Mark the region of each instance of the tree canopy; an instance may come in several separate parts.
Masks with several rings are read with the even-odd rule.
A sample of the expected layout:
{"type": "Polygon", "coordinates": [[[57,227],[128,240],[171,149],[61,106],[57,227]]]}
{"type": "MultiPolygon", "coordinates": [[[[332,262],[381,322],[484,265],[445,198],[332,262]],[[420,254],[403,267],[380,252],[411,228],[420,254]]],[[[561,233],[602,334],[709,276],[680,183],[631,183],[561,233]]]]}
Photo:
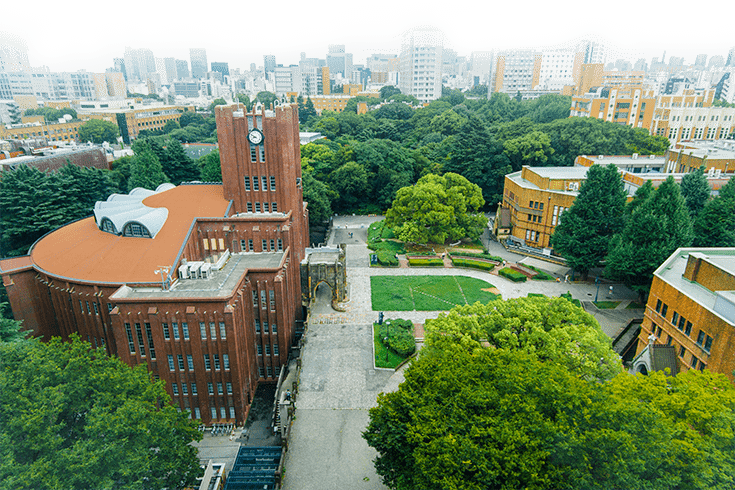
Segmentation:
{"type": "Polygon", "coordinates": [[[79,140],[85,142],[90,141],[97,144],[100,144],[104,142],[115,143],[119,134],[119,130],[117,124],[112,122],[98,119],[91,119],[79,126],[78,130],[79,140]]]}
{"type": "Polygon", "coordinates": [[[102,349],[94,349],[74,335],[68,343],[56,338],[47,343],[32,341],[0,343],[0,476],[3,488],[32,489],[106,489],[129,488],[147,489],[180,488],[193,484],[200,471],[197,450],[189,443],[202,438],[194,423],[172,406],[163,382],[151,380],[145,364],[131,368],[118,359],[108,357],[102,349]]]}
{"type": "Polygon", "coordinates": [[[579,193],[571,207],[563,213],[552,237],[552,244],[556,252],[567,260],[567,264],[584,275],[592,268],[596,267],[608,254],[612,237],[621,231],[624,225],[623,217],[626,200],[626,195],[621,177],[614,165],[603,166],[594,165],[587,171],[587,179],[582,183],[579,193]]]}
{"type": "Polygon", "coordinates": [[[487,224],[487,219],[480,211],[485,203],[479,186],[470,182],[459,174],[447,173],[442,176],[429,174],[419,179],[415,185],[399,189],[393,204],[386,214],[386,225],[392,228],[400,239],[407,242],[422,243],[443,243],[447,240],[457,240],[465,238],[476,239],[487,224]]]}

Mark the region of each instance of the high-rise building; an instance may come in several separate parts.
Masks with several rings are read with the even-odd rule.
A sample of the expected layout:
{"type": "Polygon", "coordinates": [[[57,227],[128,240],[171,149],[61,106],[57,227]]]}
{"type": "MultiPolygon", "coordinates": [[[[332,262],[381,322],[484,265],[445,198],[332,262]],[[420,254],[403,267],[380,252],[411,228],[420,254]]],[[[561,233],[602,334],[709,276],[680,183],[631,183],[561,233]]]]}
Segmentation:
{"type": "Polygon", "coordinates": [[[187,78],[191,76],[189,69],[188,62],[185,60],[179,60],[175,60],[176,65],[176,69],[177,79],[179,80],[187,78]]]}
{"type": "Polygon", "coordinates": [[[222,77],[231,75],[230,74],[229,67],[227,62],[212,62],[211,65],[211,71],[216,72],[221,73],[222,77]]]}
{"type": "Polygon", "coordinates": [[[570,86],[575,84],[575,71],[580,69],[575,65],[582,59],[572,50],[552,50],[543,52],[540,67],[539,85],[544,90],[560,90],[565,86],[570,86]]]}
{"type": "Polygon", "coordinates": [[[258,384],[276,382],[283,367],[288,365],[289,353],[303,320],[300,262],[304,259],[308,242],[308,212],[302,194],[297,108],[286,105],[256,113],[246,113],[241,106],[218,106],[215,110],[223,183],[164,184],[155,190],[135,189],[127,196],[115,196],[94,206],[94,216],[67,224],[37,241],[29,255],[0,261],[0,270],[15,317],[34,335],[70,337],[73,333],[131,365],[145,365],[154,378],[164,380],[173,405],[204,423],[244,423],[258,384]]]}
{"type": "Polygon", "coordinates": [[[276,59],[275,55],[264,55],[264,69],[265,73],[271,73],[275,70],[276,64],[276,59]]]}
{"type": "Polygon", "coordinates": [[[706,65],[707,61],[707,54],[698,54],[696,57],[694,65],[698,68],[700,69],[704,69],[706,65]]]}
{"type": "Polygon", "coordinates": [[[113,66],[114,64],[112,71],[122,73],[126,81],[128,80],[128,77],[125,66],[124,58],[113,58],[113,66]]]}
{"type": "Polygon", "coordinates": [[[577,51],[581,51],[584,52],[584,57],[583,64],[604,64],[605,62],[606,54],[604,45],[597,42],[587,41],[583,41],[577,51]]]}
{"type": "Polygon", "coordinates": [[[192,77],[196,79],[206,78],[208,69],[206,49],[200,48],[190,48],[190,53],[191,69],[192,77]]]}
{"type": "Polygon", "coordinates": [[[520,91],[534,90],[539,84],[541,80],[542,53],[533,51],[506,51],[498,53],[491,82],[491,92],[502,92],[513,95],[520,91]]]}
{"type": "Polygon", "coordinates": [[[326,64],[329,68],[332,75],[339,73],[344,77],[349,79],[351,77],[352,71],[353,58],[351,53],[345,53],[345,45],[329,45],[328,49],[328,53],[326,57],[326,64]]]}
{"type": "Polygon", "coordinates": [[[125,48],[124,60],[128,81],[146,81],[148,74],[156,72],[156,68],[155,59],[151,50],[149,49],[135,49],[128,47],[125,48]]]}
{"type": "Polygon", "coordinates": [[[431,27],[418,27],[404,33],[401,45],[399,87],[403,94],[415,96],[419,101],[426,102],[431,101],[441,97],[442,87],[443,33],[438,29],[431,27]]]}
{"type": "Polygon", "coordinates": [[[727,56],[727,60],[726,61],[725,66],[735,66],[735,47],[732,47],[729,51],[727,56]]]}

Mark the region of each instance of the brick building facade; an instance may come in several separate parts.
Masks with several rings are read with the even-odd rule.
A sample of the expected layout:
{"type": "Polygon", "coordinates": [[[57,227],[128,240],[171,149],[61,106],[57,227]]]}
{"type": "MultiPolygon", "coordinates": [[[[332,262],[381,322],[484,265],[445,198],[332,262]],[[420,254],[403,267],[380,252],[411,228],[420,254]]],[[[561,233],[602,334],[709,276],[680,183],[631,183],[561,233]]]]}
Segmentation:
{"type": "Polygon", "coordinates": [[[95,216],[71,223],[36,241],[28,256],[0,261],[0,271],[16,318],[37,336],[68,338],[73,332],[131,365],[145,364],[154,377],[165,380],[174,404],[207,424],[215,422],[245,423],[254,391],[261,382],[275,382],[286,360],[302,315],[299,267],[308,238],[308,212],[302,197],[297,107],[288,105],[248,114],[238,106],[215,108],[224,184],[163,185],[155,191],[135,190],[125,196],[115,196],[95,206],[95,216]]]}

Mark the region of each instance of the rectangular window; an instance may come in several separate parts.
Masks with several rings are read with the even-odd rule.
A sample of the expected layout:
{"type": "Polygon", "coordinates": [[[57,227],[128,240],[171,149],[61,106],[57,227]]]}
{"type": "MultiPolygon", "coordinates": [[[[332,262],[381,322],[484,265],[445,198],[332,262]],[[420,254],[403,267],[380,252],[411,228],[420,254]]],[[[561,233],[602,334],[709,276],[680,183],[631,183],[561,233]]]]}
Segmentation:
{"type": "Polygon", "coordinates": [[[683,359],[686,352],[686,350],[684,346],[680,346],[679,353],[678,355],[683,359]]]}
{"type": "Polygon", "coordinates": [[[189,336],[188,323],[184,322],[182,322],[182,326],[183,336],[184,340],[189,340],[189,336]]]}
{"type": "Polygon", "coordinates": [[[226,411],[225,407],[220,407],[220,417],[223,419],[227,418],[226,417],[226,411]]]}
{"type": "Polygon", "coordinates": [[[194,371],[193,355],[187,355],[187,363],[189,371],[194,371]]]}
{"type": "Polygon", "coordinates": [[[267,202],[263,202],[263,212],[265,213],[269,213],[269,203],[267,202]]]}
{"type": "Polygon", "coordinates": [[[88,315],[89,314],[91,314],[91,311],[89,301],[84,302],[86,303],[86,307],[88,315]]]}
{"type": "Polygon", "coordinates": [[[276,202],[272,202],[271,205],[271,209],[273,213],[276,213],[277,211],[277,204],[276,202]]]}
{"type": "Polygon", "coordinates": [[[253,210],[252,202],[248,202],[247,205],[247,212],[252,214],[253,210]]]}
{"type": "Polygon", "coordinates": [[[179,355],[181,354],[177,355],[178,365],[178,369],[181,371],[185,370],[183,369],[185,368],[183,355],[179,355]]]}
{"type": "Polygon", "coordinates": [[[198,395],[197,386],[195,382],[193,382],[192,381],[191,386],[192,395],[198,395]]]}
{"type": "Polygon", "coordinates": [[[274,251],[275,249],[275,241],[274,239],[270,239],[269,242],[269,249],[270,251],[274,251]]]}
{"type": "Polygon", "coordinates": [[[210,408],[212,421],[213,420],[217,419],[217,412],[216,407],[213,406],[211,407],[210,408]]]}
{"type": "Polygon", "coordinates": [[[270,190],[272,191],[276,191],[276,181],[275,176],[270,176],[270,190]]]}
{"type": "Polygon", "coordinates": [[[265,355],[270,355],[270,344],[265,343],[265,355]]]}
{"type": "Polygon", "coordinates": [[[214,322],[210,322],[209,327],[210,325],[210,336],[212,340],[216,340],[217,337],[216,326],[214,322]]]}
{"type": "Polygon", "coordinates": [[[261,290],[260,292],[261,300],[261,306],[264,310],[266,307],[266,292],[265,290],[261,290]]]}
{"type": "Polygon", "coordinates": [[[281,368],[280,366],[275,366],[274,369],[274,373],[277,378],[280,374],[281,368]]]}
{"type": "Polygon", "coordinates": [[[226,332],[225,323],[223,322],[219,322],[220,338],[221,340],[225,340],[226,338],[226,332]]]}
{"type": "Polygon", "coordinates": [[[209,354],[204,354],[205,368],[207,371],[211,370],[211,363],[209,354]]]}
{"type": "Polygon", "coordinates": [[[271,311],[275,311],[276,306],[275,295],[273,290],[270,290],[269,293],[269,299],[270,307],[271,311]]]}
{"type": "Polygon", "coordinates": [[[223,362],[224,370],[228,370],[230,369],[229,356],[228,354],[223,354],[223,362]]]}
{"type": "Polygon", "coordinates": [[[684,333],[688,336],[692,335],[691,334],[692,327],[692,323],[688,321],[687,322],[684,333]]]}
{"type": "Polygon", "coordinates": [[[264,145],[262,144],[260,145],[259,146],[260,160],[261,162],[265,162],[265,152],[264,145]]]}
{"type": "Polygon", "coordinates": [[[208,394],[210,395],[214,395],[214,386],[212,382],[208,382],[207,384],[208,388],[208,394]]]}
{"type": "Polygon", "coordinates": [[[263,368],[259,366],[258,371],[259,377],[264,377],[264,372],[263,368]]]}
{"type": "Polygon", "coordinates": [[[188,395],[188,384],[186,383],[182,383],[182,391],[183,395],[188,395]]]}
{"type": "Polygon", "coordinates": [[[672,324],[676,326],[679,318],[679,314],[675,310],[672,316],[672,324]]]}
{"type": "Polygon", "coordinates": [[[109,313],[112,311],[113,307],[113,305],[109,303],[107,303],[108,314],[109,313]]]}
{"type": "Polygon", "coordinates": [[[135,325],[138,344],[140,351],[142,357],[145,357],[145,347],[144,347],[142,331],[140,323],[136,323],[135,325]]]}
{"type": "Polygon", "coordinates": [[[258,304],[258,300],[257,291],[255,290],[252,291],[253,307],[257,308],[258,304]]]}
{"type": "Polygon", "coordinates": [[[128,339],[129,345],[130,354],[135,354],[135,346],[132,333],[130,324],[129,323],[125,323],[125,328],[128,339]]]}
{"type": "Polygon", "coordinates": [[[278,344],[273,344],[273,354],[274,356],[278,356],[279,354],[279,349],[278,344]]]}
{"type": "Polygon", "coordinates": [[[277,333],[277,327],[275,323],[272,323],[271,326],[272,333],[275,334],[277,333]]]}
{"type": "Polygon", "coordinates": [[[262,250],[263,252],[267,251],[267,241],[266,239],[262,239],[262,250]]]}
{"type": "Polygon", "coordinates": [[[202,340],[206,340],[207,338],[206,325],[204,322],[200,322],[199,324],[200,328],[200,335],[202,340]]]}
{"type": "Polygon", "coordinates": [[[233,395],[232,384],[231,382],[227,382],[226,385],[227,394],[231,395],[232,393],[233,395]]]}
{"type": "Polygon", "coordinates": [[[272,368],[271,366],[267,366],[267,377],[270,378],[272,377],[272,368]]]}
{"type": "Polygon", "coordinates": [[[204,238],[203,241],[203,246],[204,250],[208,251],[209,249],[209,240],[206,238],[204,238]]]}
{"type": "Polygon", "coordinates": [[[680,316],[677,327],[678,327],[679,330],[683,330],[686,322],[686,319],[682,316],[680,316]]]}
{"type": "Polygon", "coordinates": [[[174,340],[179,340],[180,338],[179,334],[178,323],[174,322],[173,322],[171,326],[173,333],[174,340]]]}
{"type": "Polygon", "coordinates": [[[230,406],[229,409],[230,419],[234,419],[236,418],[235,413],[235,407],[230,406]]]}
{"type": "Polygon", "coordinates": [[[262,182],[262,187],[264,191],[267,191],[268,187],[268,180],[266,176],[261,176],[262,182]]]}
{"type": "Polygon", "coordinates": [[[252,252],[253,250],[254,252],[253,242],[252,238],[251,240],[250,238],[248,241],[248,250],[252,252]]]}
{"type": "Polygon", "coordinates": [[[262,356],[262,346],[259,344],[257,344],[257,354],[258,356],[262,356]]]}
{"type": "Polygon", "coordinates": [[[152,331],[150,323],[146,322],[145,323],[145,327],[151,359],[154,360],[156,359],[156,355],[152,336],[152,331]]]}
{"type": "Polygon", "coordinates": [[[241,251],[243,252],[247,252],[248,251],[247,246],[247,242],[245,239],[241,239],[240,242],[241,251]]]}
{"type": "Polygon", "coordinates": [[[263,332],[267,334],[268,332],[269,334],[269,324],[268,322],[264,320],[263,323],[263,332]]]}
{"type": "Polygon", "coordinates": [[[218,244],[219,250],[225,250],[224,239],[222,238],[218,238],[218,244]]]}
{"type": "Polygon", "coordinates": [[[250,181],[250,177],[248,176],[244,176],[245,190],[245,191],[249,191],[251,190],[250,181]]]}
{"type": "Polygon", "coordinates": [[[175,367],[173,355],[168,355],[168,363],[170,371],[175,371],[175,367]]]}
{"type": "Polygon", "coordinates": [[[697,341],[696,340],[697,345],[702,346],[705,338],[705,332],[701,330],[700,330],[698,334],[697,341]]]}
{"type": "Polygon", "coordinates": [[[172,383],[172,389],[174,397],[179,395],[179,390],[178,383],[172,383]]]}
{"type": "Polygon", "coordinates": [[[255,163],[256,161],[257,163],[257,146],[253,145],[251,145],[250,148],[250,152],[251,162],[255,163]]]}
{"type": "Polygon", "coordinates": [[[663,304],[662,306],[661,315],[665,318],[666,318],[668,306],[667,304],[663,304]]]}
{"type": "Polygon", "coordinates": [[[167,323],[162,323],[162,327],[165,340],[170,340],[170,335],[169,328],[167,323]]]}
{"type": "Polygon", "coordinates": [[[661,308],[662,304],[661,300],[657,300],[655,311],[658,313],[660,313],[661,308]]]}
{"type": "Polygon", "coordinates": [[[93,306],[95,314],[98,315],[99,315],[98,307],[96,302],[93,302],[93,306]]]}
{"type": "Polygon", "coordinates": [[[217,394],[219,395],[223,395],[224,393],[223,389],[223,385],[221,382],[217,382],[217,394]]]}
{"type": "Polygon", "coordinates": [[[201,419],[200,407],[194,407],[194,418],[197,419],[201,419]]]}
{"type": "Polygon", "coordinates": [[[259,191],[259,181],[257,177],[258,176],[253,176],[253,190],[255,191],[259,191]]]}
{"type": "Polygon", "coordinates": [[[220,359],[218,354],[214,354],[213,356],[214,360],[214,367],[216,371],[219,371],[220,369],[220,359]]]}
{"type": "Polygon", "coordinates": [[[260,202],[255,202],[255,211],[256,213],[260,213],[261,211],[261,206],[260,202]]]}
{"type": "Polygon", "coordinates": [[[259,319],[256,319],[254,320],[255,324],[255,329],[256,333],[260,333],[261,332],[261,328],[259,319]]]}

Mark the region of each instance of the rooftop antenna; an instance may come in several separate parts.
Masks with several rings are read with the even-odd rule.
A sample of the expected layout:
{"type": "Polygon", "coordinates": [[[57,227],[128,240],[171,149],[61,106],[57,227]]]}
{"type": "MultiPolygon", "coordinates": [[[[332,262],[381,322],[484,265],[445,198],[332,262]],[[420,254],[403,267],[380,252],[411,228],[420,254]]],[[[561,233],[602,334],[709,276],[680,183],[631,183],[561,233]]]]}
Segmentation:
{"type": "Polygon", "coordinates": [[[162,287],[163,292],[168,290],[167,285],[169,279],[168,275],[170,268],[169,266],[157,266],[160,267],[156,270],[154,272],[161,275],[162,287]]]}

